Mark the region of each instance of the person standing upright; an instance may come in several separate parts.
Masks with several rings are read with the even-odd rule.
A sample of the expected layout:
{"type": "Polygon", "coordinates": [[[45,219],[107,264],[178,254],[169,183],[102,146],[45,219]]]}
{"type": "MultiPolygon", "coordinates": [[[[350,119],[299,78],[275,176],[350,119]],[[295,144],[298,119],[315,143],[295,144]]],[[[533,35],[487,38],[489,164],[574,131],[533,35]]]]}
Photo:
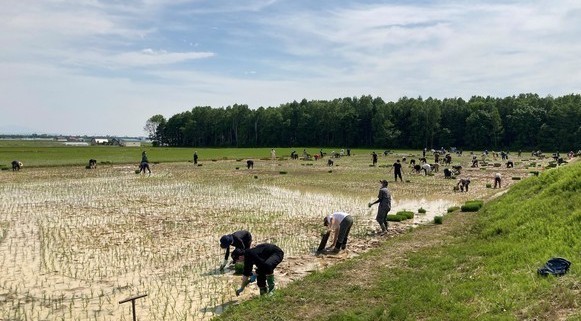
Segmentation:
{"type": "Polygon", "coordinates": [[[397,182],[397,178],[399,177],[400,181],[403,182],[402,175],[402,166],[399,159],[393,164],[393,166],[395,182],[397,182]]]}
{"type": "Polygon", "coordinates": [[[387,187],[388,185],[387,179],[381,181],[381,187],[378,194],[378,199],[372,203],[368,203],[368,208],[375,204],[379,203],[378,210],[376,217],[376,220],[379,224],[381,228],[380,236],[387,233],[388,224],[387,219],[388,212],[391,210],[391,196],[389,191],[387,187]]]}

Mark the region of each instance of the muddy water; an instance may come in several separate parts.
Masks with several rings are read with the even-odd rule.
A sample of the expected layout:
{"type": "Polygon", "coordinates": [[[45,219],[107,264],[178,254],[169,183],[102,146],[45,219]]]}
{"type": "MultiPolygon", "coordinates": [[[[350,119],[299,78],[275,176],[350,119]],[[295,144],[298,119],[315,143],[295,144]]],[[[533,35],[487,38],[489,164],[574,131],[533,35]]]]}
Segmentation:
{"type": "Polygon", "coordinates": [[[394,214],[399,211],[406,210],[414,212],[415,214],[413,221],[413,225],[418,225],[433,222],[435,216],[441,216],[447,213],[448,208],[456,205],[454,201],[443,199],[430,199],[423,198],[419,199],[404,199],[395,201],[392,207],[390,214],[394,214]],[[425,209],[426,213],[422,214],[417,211],[421,208],[425,209]]]}

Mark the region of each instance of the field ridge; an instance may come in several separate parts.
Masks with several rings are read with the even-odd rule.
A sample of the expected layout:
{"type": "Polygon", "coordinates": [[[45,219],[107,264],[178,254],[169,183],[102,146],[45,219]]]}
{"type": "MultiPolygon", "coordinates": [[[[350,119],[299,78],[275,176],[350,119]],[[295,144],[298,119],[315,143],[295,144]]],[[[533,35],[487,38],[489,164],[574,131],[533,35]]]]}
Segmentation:
{"type": "Polygon", "coordinates": [[[566,166],[546,171],[538,177],[531,177],[515,185],[505,195],[487,203],[479,213],[453,213],[445,217],[444,224],[425,226],[403,236],[387,240],[379,247],[351,260],[313,274],[282,289],[273,297],[248,301],[227,310],[218,320],[488,320],[581,320],[580,301],[581,283],[578,278],[578,265],[581,260],[581,237],[578,233],[581,223],[581,162],[575,162],[566,166]],[[573,262],[570,272],[561,278],[536,276],[536,270],[553,256],[562,256],[573,262]]]}

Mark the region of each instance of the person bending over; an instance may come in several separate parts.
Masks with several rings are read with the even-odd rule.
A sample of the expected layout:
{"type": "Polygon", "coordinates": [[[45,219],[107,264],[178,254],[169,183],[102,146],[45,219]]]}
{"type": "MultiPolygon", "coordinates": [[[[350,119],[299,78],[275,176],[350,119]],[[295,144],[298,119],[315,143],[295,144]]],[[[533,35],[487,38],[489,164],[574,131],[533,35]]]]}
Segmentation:
{"type": "Polygon", "coordinates": [[[228,262],[228,258],[230,254],[230,246],[234,246],[236,250],[239,249],[244,250],[250,248],[252,243],[252,237],[251,233],[245,230],[240,230],[231,234],[223,235],[220,239],[220,247],[226,250],[224,260],[220,267],[220,271],[223,271],[228,262]]]}
{"type": "Polygon", "coordinates": [[[240,288],[236,290],[236,296],[240,295],[244,290],[246,286],[250,283],[250,279],[253,267],[256,266],[256,271],[257,283],[261,295],[273,292],[275,288],[274,270],[282,261],[284,257],[284,252],[277,245],[266,243],[262,243],[253,248],[244,250],[238,249],[234,249],[233,256],[239,260],[243,260],[244,264],[243,274],[240,288]]]}

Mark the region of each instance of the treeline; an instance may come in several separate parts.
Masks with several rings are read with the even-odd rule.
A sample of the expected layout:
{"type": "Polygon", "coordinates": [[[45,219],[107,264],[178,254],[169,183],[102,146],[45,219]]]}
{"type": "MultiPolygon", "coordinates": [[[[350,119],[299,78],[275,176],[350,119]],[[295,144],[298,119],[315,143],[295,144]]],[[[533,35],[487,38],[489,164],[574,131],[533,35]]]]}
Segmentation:
{"type": "Polygon", "coordinates": [[[476,96],[467,101],[460,98],[438,99],[402,98],[395,102],[385,102],[380,98],[365,96],[358,98],[344,98],[327,101],[318,100],[287,103],[277,107],[263,107],[253,110],[246,105],[235,105],[224,108],[196,107],[189,111],[177,114],[166,120],[162,115],[155,115],[148,120],[144,128],[156,142],[164,145],[186,147],[255,147],[332,146],[355,148],[367,147],[388,149],[456,147],[466,149],[486,149],[565,151],[581,149],[581,95],[573,94],[556,98],[550,96],[540,97],[534,93],[503,98],[483,97],[476,96]]]}

